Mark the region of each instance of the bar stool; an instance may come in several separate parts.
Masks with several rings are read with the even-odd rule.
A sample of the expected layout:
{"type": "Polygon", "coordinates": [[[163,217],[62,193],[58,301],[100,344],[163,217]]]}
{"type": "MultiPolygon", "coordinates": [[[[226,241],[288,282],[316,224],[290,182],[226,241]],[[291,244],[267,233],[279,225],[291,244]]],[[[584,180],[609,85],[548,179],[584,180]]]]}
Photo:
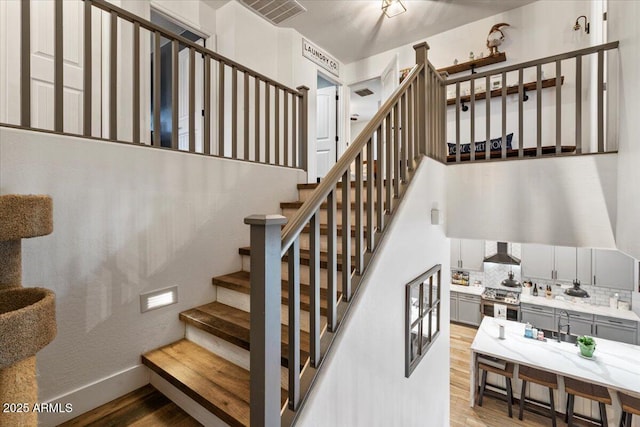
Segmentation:
{"type": "Polygon", "coordinates": [[[631,427],[632,423],[632,415],[640,415],[640,398],[633,397],[622,393],[617,393],[622,407],[622,414],[620,422],[620,427],[631,427]]]}
{"type": "Polygon", "coordinates": [[[599,409],[602,427],[608,427],[608,425],[605,405],[611,405],[612,401],[608,391],[605,387],[588,383],[568,377],[564,377],[565,389],[568,395],[567,404],[567,412],[565,420],[570,427],[572,426],[575,396],[583,397],[583,398],[595,401],[599,403],[599,409]]]}
{"type": "Polygon", "coordinates": [[[504,370],[496,367],[485,364],[480,361],[478,367],[483,371],[478,399],[478,406],[482,406],[483,397],[486,386],[487,373],[491,372],[505,377],[506,383],[508,410],[509,417],[512,418],[512,407],[513,397],[511,380],[513,377],[514,365],[511,363],[506,363],[504,370]]]}
{"type": "Polygon", "coordinates": [[[554,394],[553,390],[558,388],[558,383],[556,374],[546,371],[533,368],[528,366],[520,365],[518,375],[522,382],[519,413],[519,420],[523,420],[523,414],[525,399],[527,382],[529,382],[547,387],[549,391],[550,405],[550,409],[553,427],[556,427],[556,420],[554,402],[554,394]]]}

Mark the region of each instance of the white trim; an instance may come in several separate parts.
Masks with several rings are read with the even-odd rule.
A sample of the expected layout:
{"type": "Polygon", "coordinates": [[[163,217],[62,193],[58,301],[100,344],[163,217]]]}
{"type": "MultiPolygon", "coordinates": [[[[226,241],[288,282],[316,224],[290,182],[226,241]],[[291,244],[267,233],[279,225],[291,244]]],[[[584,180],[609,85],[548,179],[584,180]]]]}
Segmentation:
{"type": "Polygon", "coordinates": [[[150,371],[143,365],[137,365],[69,392],[54,398],[47,400],[46,403],[61,403],[63,408],[67,404],[71,404],[73,408],[71,412],[49,413],[41,413],[39,416],[39,425],[45,427],[58,425],[69,420],[144,386],[150,382],[150,371]]]}
{"type": "Polygon", "coordinates": [[[153,386],[178,406],[199,422],[208,427],[226,427],[228,425],[208,410],[172,385],[157,374],[152,371],[150,381],[153,386]]]}

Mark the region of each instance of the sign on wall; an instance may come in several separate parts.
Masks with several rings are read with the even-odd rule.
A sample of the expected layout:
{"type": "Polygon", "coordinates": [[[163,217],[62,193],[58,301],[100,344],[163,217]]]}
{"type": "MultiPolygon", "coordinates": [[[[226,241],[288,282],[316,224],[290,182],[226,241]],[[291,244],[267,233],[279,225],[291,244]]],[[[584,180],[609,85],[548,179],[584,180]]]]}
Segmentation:
{"type": "Polygon", "coordinates": [[[302,52],[303,56],[320,66],[331,73],[337,77],[339,77],[339,64],[337,60],[326,53],[305,39],[303,39],[302,52]]]}

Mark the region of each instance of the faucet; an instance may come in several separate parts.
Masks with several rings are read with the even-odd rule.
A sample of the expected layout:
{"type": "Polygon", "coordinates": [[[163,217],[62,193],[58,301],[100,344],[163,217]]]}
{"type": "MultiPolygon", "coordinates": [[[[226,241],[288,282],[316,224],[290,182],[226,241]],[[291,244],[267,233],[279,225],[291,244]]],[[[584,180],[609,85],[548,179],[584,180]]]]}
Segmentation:
{"type": "Polygon", "coordinates": [[[561,335],[560,335],[562,327],[566,327],[566,334],[570,336],[570,317],[569,313],[565,310],[561,310],[559,314],[558,320],[557,331],[557,342],[560,343],[561,341],[561,335]],[[562,324],[562,318],[563,314],[566,315],[567,320],[565,324],[562,324]]]}

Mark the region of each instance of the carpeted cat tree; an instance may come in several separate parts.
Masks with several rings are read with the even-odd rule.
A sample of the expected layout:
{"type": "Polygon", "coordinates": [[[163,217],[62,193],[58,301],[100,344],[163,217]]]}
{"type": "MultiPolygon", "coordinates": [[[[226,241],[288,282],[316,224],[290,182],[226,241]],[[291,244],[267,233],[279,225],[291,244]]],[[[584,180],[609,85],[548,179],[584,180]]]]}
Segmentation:
{"type": "Polygon", "coordinates": [[[38,390],[36,376],[36,353],[52,341],[56,334],[55,305],[55,296],[52,291],[41,288],[23,288],[21,282],[21,239],[50,234],[53,230],[52,209],[52,200],[49,196],[29,195],[2,195],[0,199],[0,402],[4,405],[0,409],[0,427],[37,426],[37,412],[32,411],[38,400],[38,390]]]}

